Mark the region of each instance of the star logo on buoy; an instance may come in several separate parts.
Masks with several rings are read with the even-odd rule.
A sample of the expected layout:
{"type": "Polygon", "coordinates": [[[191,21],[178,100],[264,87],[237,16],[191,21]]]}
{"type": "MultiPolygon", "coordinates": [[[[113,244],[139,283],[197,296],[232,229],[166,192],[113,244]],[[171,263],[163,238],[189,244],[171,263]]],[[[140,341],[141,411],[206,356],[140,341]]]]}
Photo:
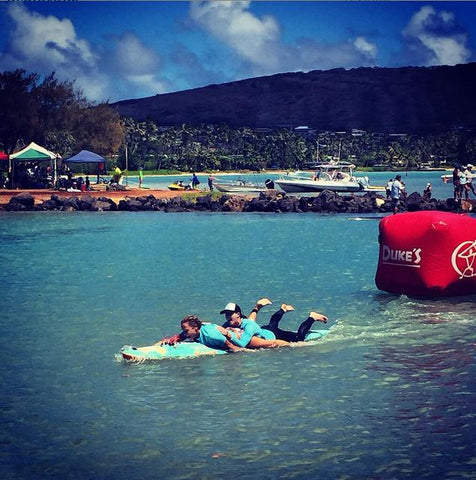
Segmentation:
{"type": "Polygon", "coordinates": [[[476,276],[476,240],[472,241],[466,241],[459,244],[454,250],[451,258],[451,262],[454,269],[458,274],[460,280],[463,278],[471,278],[476,276]]]}

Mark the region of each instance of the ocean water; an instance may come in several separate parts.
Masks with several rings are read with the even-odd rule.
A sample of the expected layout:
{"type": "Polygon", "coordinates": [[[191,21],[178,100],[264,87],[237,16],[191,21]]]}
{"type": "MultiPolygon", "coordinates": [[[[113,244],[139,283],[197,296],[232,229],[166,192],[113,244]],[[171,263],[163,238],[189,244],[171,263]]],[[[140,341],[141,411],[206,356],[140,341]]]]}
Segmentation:
{"type": "Polygon", "coordinates": [[[2,382],[0,478],[8,479],[207,479],[230,478],[259,479],[466,479],[476,477],[475,431],[476,427],[476,314],[476,297],[418,300],[377,291],[374,281],[378,255],[378,218],[297,214],[127,213],[45,213],[0,214],[0,270],[2,274],[1,359],[0,368],[2,382]],[[311,309],[328,314],[330,334],[319,342],[301,347],[135,365],[123,364],[117,355],[124,344],[146,345],[177,331],[181,317],[193,313],[208,321],[220,321],[218,313],[228,301],[237,301],[247,312],[261,295],[270,297],[275,303],[258,314],[263,321],[283,302],[296,306],[282,321],[283,328],[295,329],[311,309]]]}

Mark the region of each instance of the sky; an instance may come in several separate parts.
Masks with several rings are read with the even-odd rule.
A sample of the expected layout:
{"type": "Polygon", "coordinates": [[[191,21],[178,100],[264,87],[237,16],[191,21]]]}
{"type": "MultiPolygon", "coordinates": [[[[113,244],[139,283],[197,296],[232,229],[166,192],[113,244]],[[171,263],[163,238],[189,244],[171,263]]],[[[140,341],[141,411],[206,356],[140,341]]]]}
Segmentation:
{"type": "Polygon", "coordinates": [[[476,2],[408,2],[348,1],[343,2],[295,1],[211,1],[132,1],[0,2],[0,72],[21,69],[45,76],[54,71],[59,80],[73,80],[89,101],[98,102],[141,98],[248,78],[285,72],[321,70],[336,68],[454,65],[476,61],[476,2]]]}

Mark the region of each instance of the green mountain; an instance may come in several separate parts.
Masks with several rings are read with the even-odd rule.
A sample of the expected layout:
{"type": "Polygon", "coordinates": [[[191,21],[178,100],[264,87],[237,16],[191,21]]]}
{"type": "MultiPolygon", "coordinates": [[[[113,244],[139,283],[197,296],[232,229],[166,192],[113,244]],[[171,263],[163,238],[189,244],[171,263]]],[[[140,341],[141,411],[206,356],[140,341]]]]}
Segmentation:
{"type": "Polygon", "coordinates": [[[129,116],[138,121],[150,119],[163,126],[186,124],[192,125],[225,123],[232,127],[273,128],[281,126],[295,126],[304,125],[319,130],[341,130],[360,129],[378,132],[426,133],[444,131],[454,128],[476,128],[476,62],[453,66],[421,67],[335,69],[324,71],[286,73],[249,79],[139,99],[121,101],[112,105],[124,116],[129,116]]]}

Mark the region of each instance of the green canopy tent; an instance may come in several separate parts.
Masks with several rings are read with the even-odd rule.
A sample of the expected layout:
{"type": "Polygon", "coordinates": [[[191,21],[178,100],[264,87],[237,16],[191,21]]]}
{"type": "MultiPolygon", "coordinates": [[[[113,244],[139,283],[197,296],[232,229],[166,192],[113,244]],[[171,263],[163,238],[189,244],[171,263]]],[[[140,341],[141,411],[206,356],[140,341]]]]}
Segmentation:
{"type": "Polygon", "coordinates": [[[15,166],[18,170],[18,165],[23,162],[42,162],[46,161],[52,164],[53,172],[53,185],[55,185],[57,180],[57,161],[60,156],[33,142],[32,142],[26,147],[10,155],[10,159],[12,162],[12,174],[13,182],[15,182],[15,166]]]}

